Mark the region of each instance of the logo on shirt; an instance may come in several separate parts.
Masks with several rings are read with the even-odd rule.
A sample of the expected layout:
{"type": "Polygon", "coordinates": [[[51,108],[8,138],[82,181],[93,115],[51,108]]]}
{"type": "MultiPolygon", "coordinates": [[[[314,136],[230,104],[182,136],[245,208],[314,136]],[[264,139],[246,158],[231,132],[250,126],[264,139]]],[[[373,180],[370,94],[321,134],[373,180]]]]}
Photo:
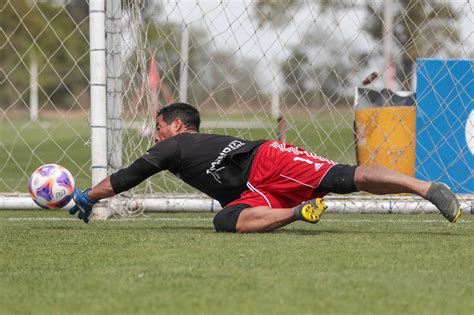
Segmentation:
{"type": "Polygon", "coordinates": [[[206,174],[211,174],[217,182],[222,183],[221,180],[220,175],[217,173],[225,168],[225,166],[220,166],[220,165],[226,156],[231,152],[236,150],[244,145],[245,143],[239,140],[235,140],[231,142],[220,152],[220,153],[216,160],[212,162],[210,168],[206,169],[206,174]]]}
{"type": "Polygon", "coordinates": [[[315,164],[314,165],[315,171],[319,171],[323,165],[325,164],[321,163],[314,162],[310,160],[305,158],[295,157],[294,156],[293,161],[301,161],[311,165],[315,164]]]}

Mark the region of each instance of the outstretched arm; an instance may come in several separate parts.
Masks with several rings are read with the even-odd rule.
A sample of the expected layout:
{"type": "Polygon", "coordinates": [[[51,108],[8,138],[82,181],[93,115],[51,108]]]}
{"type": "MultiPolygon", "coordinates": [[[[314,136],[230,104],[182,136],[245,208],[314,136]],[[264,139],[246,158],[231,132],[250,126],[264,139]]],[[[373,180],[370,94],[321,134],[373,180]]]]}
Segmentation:
{"type": "Polygon", "coordinates": [[[115,195],[115,193],[112,187],[110,179],[110,176],[109,176],[100,182],[89,191],[88,190],[88,195],[91,200],[97,201],[106,198],[111,197],[115,195]]]}
{"type": "Polygon", "coordinates": [[[95,201],[113,196],[119,193],[135,187],[147,178],[155,174],[161,170],[142,158],[139,158],[127,168],[119,170],[119,171],[107,177],[96,185],[92,189],[88,191],[88,197],[95,201]]]}
{"type": "Polygon", "coordinates": [[[90,214],[91,214],[93,205],[102,199],[110,197],[136,186],[144,180],[160,171],[160,169],[142,158],[139,158],[130,166],[117,172],[106,178],[92,188],[81,191],[77,188],[73,194],[73,199],[76,205],[68,211],[73,215],[79,212],[78,217],[88,224],[90,214]]]}

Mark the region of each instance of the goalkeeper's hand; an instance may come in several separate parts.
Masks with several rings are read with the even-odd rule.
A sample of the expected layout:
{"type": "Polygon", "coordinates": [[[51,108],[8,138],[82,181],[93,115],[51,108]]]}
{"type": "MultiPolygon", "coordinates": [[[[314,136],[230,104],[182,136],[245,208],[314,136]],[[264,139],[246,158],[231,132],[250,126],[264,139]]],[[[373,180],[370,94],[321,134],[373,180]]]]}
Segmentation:
{"type": "Polygon", "coordinates": [[[79,189],[75,189],[73,193],[73,199],[75,204],[69,211],[70,214],[73,215],[79,212],[77,217],[87,223],[89,222],[89,218],[91,214],[93,205],[98,202],[93,200],[88,196],[89,188],[81,192],[79,189]]]}

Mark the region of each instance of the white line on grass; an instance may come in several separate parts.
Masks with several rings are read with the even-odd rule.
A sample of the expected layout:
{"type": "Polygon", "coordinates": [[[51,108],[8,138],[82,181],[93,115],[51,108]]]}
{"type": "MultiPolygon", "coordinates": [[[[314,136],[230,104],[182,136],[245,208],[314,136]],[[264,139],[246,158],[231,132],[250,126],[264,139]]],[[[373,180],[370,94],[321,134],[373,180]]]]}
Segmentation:
{"type": "MultiPolygon", "coordinates": [[[[168,218],[127,218],[111,219],[115,222],[130,221],[210,221],[212,218],[168,218]]],[[[25,217],[21,218],[7,218],[2,220],[15,221],[78,221],[78,218],[71,218],[51,217],[25,217]]]]}
{"type": "MultiPolygon", "coordinates": [[[[355,223],[392,223],[396,224],[403,223],[428,223],[426,224],[441,223],[439,224],[449,223],[445,220],[411,220],[401,219],[399,220],[393,219],[327,219],[325,220],[323,218],[321,222],[336,223],[342,223],[346,222],[355,223]]],[[[165,217],[161,218],[141,217],[143,218],[127,218],[113,219],[113,222],[147,221],[177,221],[175,222],[184,221],[211,221],[213,218],[188,218],[184,217],[180,218],[165,217]]],[[[75,221],[79,221],[75,218],[49,217],[21,217],[19,218],[0,218],[0,220],[7,221],[75,221]]],[[[464,220],[455,224],[470,224],[474,221],[464,220]]]]}

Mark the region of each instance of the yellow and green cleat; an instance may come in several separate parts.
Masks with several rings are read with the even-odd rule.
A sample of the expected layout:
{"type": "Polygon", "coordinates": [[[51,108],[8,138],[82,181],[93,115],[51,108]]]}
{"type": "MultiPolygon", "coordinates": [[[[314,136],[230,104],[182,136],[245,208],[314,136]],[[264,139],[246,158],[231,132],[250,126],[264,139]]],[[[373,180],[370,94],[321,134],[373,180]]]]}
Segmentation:
{"type": "Polygon", "coordinates": [[[309,222],[313,224],[317,223],[320,219],[322,215],[327,208],[322,198],[317,198],[312,200],[305,202],[298,206],[294,208],[294,213],[295,219],[309,222]]]}

